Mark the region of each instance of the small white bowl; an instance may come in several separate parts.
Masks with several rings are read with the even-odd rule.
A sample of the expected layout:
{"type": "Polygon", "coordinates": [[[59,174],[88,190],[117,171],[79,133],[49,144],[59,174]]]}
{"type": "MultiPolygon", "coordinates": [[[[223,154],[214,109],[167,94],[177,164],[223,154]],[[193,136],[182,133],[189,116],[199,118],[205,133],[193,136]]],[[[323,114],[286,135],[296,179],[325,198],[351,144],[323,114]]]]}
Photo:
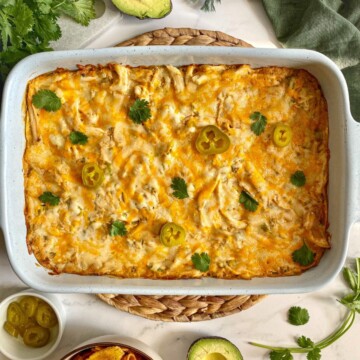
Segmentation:
{"type": "Polygon", "coordinates": [[[73,350],[62,358],[61,360],[72,360],[76,354],[78,354],[83,351],[97,346],[117,346],[129,348],[133,350],[135,354],[142,355],[145,360],[163,360],[160,356],[146,344],[136,339],[124,337],[120,337],[117,335],[104,335],[106,336],[97,337],[89,340],[83,343],[78,346],[73,350]]]}
{"type": "Polygon", "coordinates": [[[55,350],[59,343],[62,336],[65,322],[65,313],[61,303],[56,297],[55,295],[41,293],[34,290],[26,290],[12,295],[3,300],[0,304],[0,352],[10,359],[13,360],[41,360],[48,356],[55,350]],[[43,347],[37,348],[33,348],[26,346],[23,342],[21,337],[16,338],[11,336],[4,330],[3,326],[6,320],[8,306],[11,302],[19,300],[22,296],[33,296],[41,299],[50,305],[54,311],[58,319],[58,324],[50,330],[51,334],[49,343],[43,347]]]}

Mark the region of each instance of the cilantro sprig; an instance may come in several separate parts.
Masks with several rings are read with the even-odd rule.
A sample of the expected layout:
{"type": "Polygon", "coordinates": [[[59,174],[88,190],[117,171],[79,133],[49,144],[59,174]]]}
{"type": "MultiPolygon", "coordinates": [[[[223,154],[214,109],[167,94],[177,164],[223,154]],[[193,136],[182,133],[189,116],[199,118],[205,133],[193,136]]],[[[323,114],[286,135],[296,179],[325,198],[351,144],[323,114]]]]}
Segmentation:
{"type": "Polygon", "coordinates": [[[289,350],[287,349],[283,350],[281,350],[279,351],[275,350],[270,353],[270,359],[273,360],[292,360],[293,358],[289,350]]]}
{"type": "Polygon", "coordinates": [[[61,107],[61,100],[56,94],[56,93],[50,90],[42,89],[37,92],[37,93],[33,95],[32,100],[33,105],[37,108],[44,109],[50,112],[54,112],[60,109],[61,107]]]}
{"type": "Polygon", "coordinates": [[[301,248],[300,248],[296,250],[292,253],[292,258],[294,262],[298,263],[303,266],[307,266],[313,263],[315,255],[307,245],[305,242],[304,242],[301,248]]]}
{"type": "Polygon", "coordinates": [[[321,350],[331,345],[346,333],[354,323],[357,313],[360,313],[360,258],[356,258],[356,270],[346,267],[343,270],[343,276],[345,281],[350,288],[351,292],[338,301],[348,308],[349,312],[343,322],[337,330],[321,341],[315,342],[309,338],[303,335],[296,339],[298,347],[280,347],[267,345],[254,342],[250,342],[251,345],[270,350],[269,357],[272,360],[293,360],[293,353],[301,353],[306,354],[308,360],[321,360],[321,350]]]}
{"type": "Polygon", "coordinates": [[[312,347],[314,346],[314,342],[309,338],[304,336],[302,336],[297,339],[297,341],[298,345],[303,348],[312,347]]]}
{"type": "Polygon", "coordinates": [[[310,317],[307,309],[295,306],[294,306],[289,309],[288,314],[288,320],[290,324],[295,325],[297,326],[306,324],[309,320],[310,317]]]}
{"type": "Polygon", "coordinates": [[[179,177],[176,177],[172,179],[171,188],[175,191],[172,193],[176,198],[181,199],[183,199],[189,197],[189,195],[187,191],[187,185],[184,179],[183,179],[179,177]]]}
{"type": "Polygon", "coordinates": [[[264,132],[267,122],[267,118],[262,114],[259,112],[255,112],[250,115],[250,119],[254,121],[251,125],[251,130],[258,136],[263,132],[264,132]]]}
{"type": "Polygon", "coordinates": [[[74,144],[85,145],[88,141],[88,136],[83,133],[79,131],[72,131],[69,136],[69,138],[72,144],[74,144]]]}
{"type": "Polygon", "coordinates": [[[239,202],[244,205],[245,209],[249,211],[254,212],[256,211],[259,204],[255,199],[253,199],[249,193],[243,190],[240,195],[239,202]]]}
{"type": "MultiPolygon", "coordinates": [[[[60,6],[63,13],[68,16],[74,19],[75,21],[84,26],[89,26],[90,20],[95,19],[96,15],[94,6],[95,0],[55,0],[56,4],[55,6],[60,6]]],[[[52,2],[48,0],[47,3],[52,2]]]]}
{"type": "Polygon", "coordinates": [[[94,5],[94,0],[14,0],[12,1],[0,1],[0,87],[6,76],[13,66],[19,61],[29,55],[40,52],[52,50],[49,42],[58,40],[61,36],[61,30],[58,24],[59,16],[66,15],[82,25],[88,25],[90,21],[96,17],[94,5]]]}
{"type": "Polygon", "coordinates": [[[52,193],[52,192],[47,191],[38,197],[41,202],[45,204],[50,204],[48,205],[54,206],[58,205],[60,202],[60,197],[57,196],[52,193]]]}
{"type": "Polygon", "coordinates": [[[127,233],[127,231],[125,223],[121,221],[115,220],[117,221],[112,222],[109,229],[109,235],[112,236],[125,236],[127,233]]]}
{"type": "Polygon", "coordinates": [[[208,254],[204,252],[200,253],[202,254],[196,253],[194,253],[191,258],[192,261],[195,268],[200,271],[203,272],[207,272],[209,269],[211,260],[208,254]]]}
{"type": "Polygon", "coordinates": [[[132,121],[137,124],[141,124],[147,120],[151,118],[151,112],[149,106],[149,102],[143,99],[137,99],[132,105],[129,110],[129,116],[132,121]]]}

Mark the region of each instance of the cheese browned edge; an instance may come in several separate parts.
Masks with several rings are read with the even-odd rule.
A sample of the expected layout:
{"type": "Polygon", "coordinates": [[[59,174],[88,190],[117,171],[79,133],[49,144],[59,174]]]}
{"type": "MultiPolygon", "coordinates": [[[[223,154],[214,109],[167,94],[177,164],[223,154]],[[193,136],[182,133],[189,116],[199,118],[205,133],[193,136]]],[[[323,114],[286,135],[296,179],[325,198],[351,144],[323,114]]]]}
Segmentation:
{"type": "Polygon", "coordinates": [[[109,64],[105,66],[82,65],[75,71],[60,69],[37,77],[29,82],[26,98],[26,147],[23,160],[25,183],[27,245],[40,264],[56,274],[109,275],[126,278],[139,277],[158,279],[194,278],[208,276],[228,279],[294,275],[318,264],[325,249],[329,248],[327,205],[328,162],[329,157],[327,104],[317,80],[305,70],[277,67],[252,69],[249,65],[208,65],[133,67],[109,64]],[[194,142],[201,128],[210,124],[215,125],[231,138],[231,147],[223,154],[205,156],[195,151],[194,142]],[[162,245],[158,238],[161,226],[170,220],[187,229],[185,245],[168,248],[162,245]],[[97,190],[84,188],[81,179],[81,167],[86,162],[97,162],[105,171],[105,180],[97,190]],[[34,108],[31,97],[40,89],[51,89],[61,98],[62,106],[56,113],[34,108]],[[134,124],[128,116],[129,108],[137,98],[149,100],[152,117],[142,125],[134,124]],[[272,137],[275,126],[281,123],[289,125],[294,133],[291,144],[281,149],[273,143],[272,137]],[[292,255],[305,242],[315,255],[314,262],[306,267],[293,262],[292,255]],[[182,176],[188,185],[189,198],[180,201],[172,195],[171,179],[182,176]],[[266,130],[258,137],[252,132],[250,115],[257,110],[267,117],[266,130]],[[200,272],[193,267],[191,255],[206,252],[211,260],[209,272],[200,272]],[[239,202],[239,195],[244,189],[260,203],[256,212],[249,212],[239,202]],[[129,233],[123,237],[109,235],[109,224],[116,219],[125,222],[129,233]],[[38,198],[45,191],[51,191],[62,199],[58,206],[43,205],[38,198]],[[87,145],[72,145],[68,135],[74,130],[81,131],[89,137],[87,145]],[[298,170],[305,171],[306,186],[299,188],[290,183],[290,175],[298,170]]]}

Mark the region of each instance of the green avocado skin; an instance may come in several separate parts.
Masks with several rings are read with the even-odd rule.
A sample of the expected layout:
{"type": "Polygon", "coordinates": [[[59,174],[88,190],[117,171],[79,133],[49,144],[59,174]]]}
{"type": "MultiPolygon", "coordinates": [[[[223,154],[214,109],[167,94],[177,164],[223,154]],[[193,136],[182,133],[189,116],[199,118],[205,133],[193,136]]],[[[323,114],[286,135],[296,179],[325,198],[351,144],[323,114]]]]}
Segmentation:
{"type": "Polygon", "coordinates": [[[171,0],[112,0],[113,4],[121,11],[125,14],[137,17],[139,19],[159,19],[169,15],[172,10],[172,4],[171,0]]]}
{"type": "Polygon", "coordinates": [[[197,340],[189,347],[188,353],[187,360],[243,360],[242,355],[237,347],[227,339],[219,337],[205,337],[197,340]]]}

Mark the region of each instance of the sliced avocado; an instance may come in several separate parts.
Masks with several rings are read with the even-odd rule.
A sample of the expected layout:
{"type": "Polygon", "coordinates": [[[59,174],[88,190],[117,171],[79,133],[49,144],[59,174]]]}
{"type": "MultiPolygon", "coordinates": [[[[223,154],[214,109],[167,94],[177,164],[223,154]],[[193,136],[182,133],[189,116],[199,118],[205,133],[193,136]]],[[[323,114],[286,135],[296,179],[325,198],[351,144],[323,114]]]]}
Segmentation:
{"type": "Polygon", "coordinates": [[[140,19],[151,18],[155,19],[162,18],[166,16],[171,12],[172,8],[172,4],[171,0],[112,0],[113,4],[121,11],[126,14],[137,17],[140,19]]]}
{"type": "Polygon", "coordinates": [[[238,348],[232,343],[228,340],[224,338],[218,337],[207,337],[205,338],[201,338],[197,340],[190,346],[187,359],[190,360],[244,360],[238,348]]]}

